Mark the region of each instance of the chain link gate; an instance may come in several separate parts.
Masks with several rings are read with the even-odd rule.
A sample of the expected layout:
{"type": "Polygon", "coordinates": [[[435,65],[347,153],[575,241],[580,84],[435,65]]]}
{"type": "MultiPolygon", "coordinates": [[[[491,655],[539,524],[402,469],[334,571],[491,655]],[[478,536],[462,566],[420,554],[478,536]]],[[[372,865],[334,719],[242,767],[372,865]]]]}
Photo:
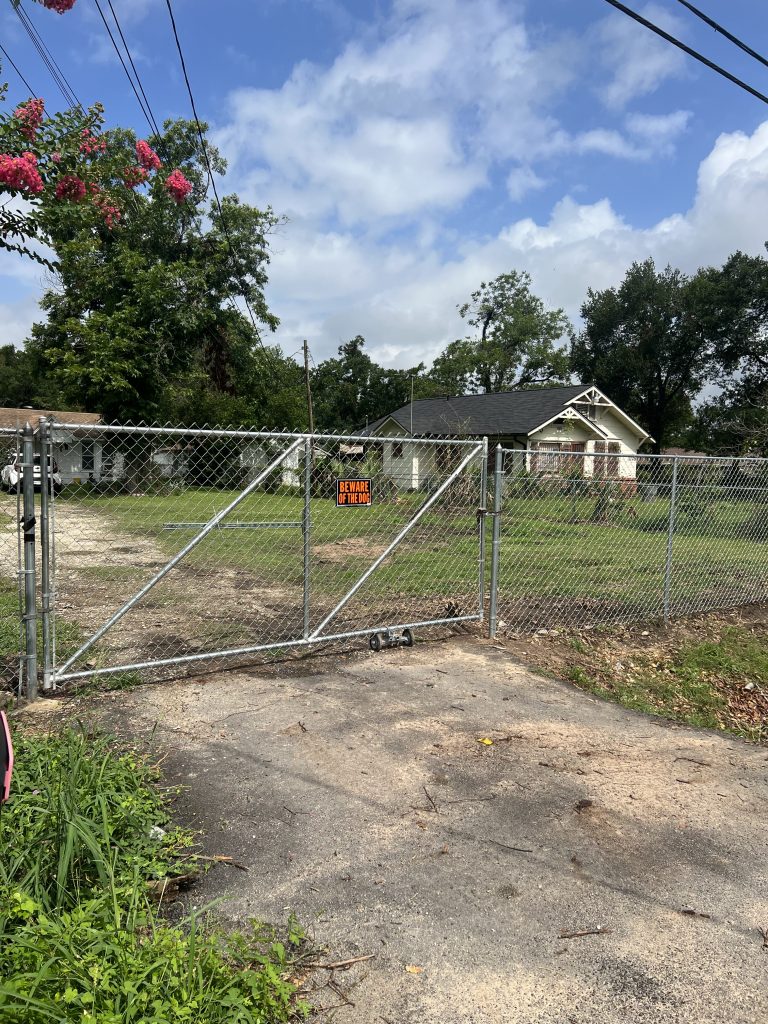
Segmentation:
{"type": "Polygon", "coordinates": [[[50,480],[41,490],[50,498],[43,513],[43,659],[45,687],[93,676],[156,671],[174,666],[225,665],[257,653],[267,656],[341,639],[482,620],[484,603],[486,442],[197,429],[47,423],[40,428],[50,480]]]}

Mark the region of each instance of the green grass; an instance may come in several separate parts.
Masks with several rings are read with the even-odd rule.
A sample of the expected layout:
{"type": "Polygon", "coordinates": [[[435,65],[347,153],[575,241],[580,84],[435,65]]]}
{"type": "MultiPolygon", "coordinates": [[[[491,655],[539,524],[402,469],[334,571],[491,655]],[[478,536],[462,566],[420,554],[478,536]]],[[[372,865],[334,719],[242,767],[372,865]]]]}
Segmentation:
{"type": "MultiPolygon", "coordinates": [[[[768,691],[768,646],[766,639],[738,626],[728,626],[713,640],[682,643],[667,656],[649,658],[640,651],[627,650],[621,659],[631,665],[619,675],[612,665],[613,658],[604,658],[595,652],[588,666],[571,666],[567,672],[569,679],[582,688],[635,710],[665,717],[697,727],[732,731],[754,741],[766,738],[765,710],[755,715],[753,706],[744,701],[744,685],[751,682],[768,691]]],[[[580,643],[577,651],[588,656],[591,649],[580,643]]]]}
{"type": "Polygon", "coordinates": [[[130,752],[118,753],[106,739],[69,732],[56,736],[36,737],[17,732],[14,792],[0,819],[0,1019],[11,1024],[204,1024],[282,1024],[306,1013],[288,976],[303,941],[303,931],[292,922],[283,942],[270,930],[255,926],[248,934],[224,935],[202,927],[197,917],[171,927],[147,898],[146,882],[188,870],[189,862],[181,860],[193,839],[189,833],[172,827],[156,770],[130,752]]]}
{"type": "MultiPolygon", "coordinates": [[[[586,596],[596,601],[656,614],[660,613],[667,542],[668,500],[618,502],[603,522],[594,522],[595,497],[544,494],[539,497],[508,497],[502,522],[501,573],[504,600],[586,596]]],[[[725,605],[768,591],[768,544],[750,538],[747,526],[762,515],[762,507],[746,502],[712,502],[704,511],[680,512],[674,543],[673,607],[685,611],[698,600],[718,607],[716,592],[726,592],[725,605]]],[[[449,594],[460,584],[471,585],[476,572],[476,543],[474,511],[446,517],[447,502],[428,514],[370,584],[370,593],[449,594]]],[[[345,559],[334,559],[331,567],[313,566],[313,593],[340,593],[409,520],[425,496],[408,493],[399,502],[358,509],[336,509],[332,500],[312,499],[312,550],[353,538],[366,540],[370,554],[358,547],[345,559]]],[[[113,517],[122,531],[151,539],[170,557],[194,536],[195,530],[163,530],[164,522],[204,522],[235,497],[238,492],[199,488],[163,495],[130,496],[70,495],[82,507],[113,517]]],[[[247,571],[265,582],[299,587],[302,569],[302,534],[300,529],[254,531],[216,530],[186,557],[185,564],[211,570],[222,567],[247,571]]],[[[230,518],[256,522],[301,521],[303,506],[301,495],[255,493],[243,501],[230,518]]],[[[129,568],[116,565],[114,579],[127,579],[129,568]]],[[[101,566],[84,571],[103,579],[101,566]]]]}

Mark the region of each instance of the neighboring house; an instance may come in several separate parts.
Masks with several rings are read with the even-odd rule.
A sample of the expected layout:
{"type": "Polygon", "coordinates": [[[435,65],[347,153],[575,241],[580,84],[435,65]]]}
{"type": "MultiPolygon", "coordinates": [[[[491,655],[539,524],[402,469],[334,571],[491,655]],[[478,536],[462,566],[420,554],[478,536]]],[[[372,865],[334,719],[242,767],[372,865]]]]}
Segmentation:
{"type": "Polygon", "coordinates": [[[366,433],[393,441],[383,445],[383,471],[401,487],[418,489],[428,485],[430,479],[445,472],[446,449],[418,443],[418,436],[457,438],[488,436],[491,461],[494,447],[499,443],[516,453],[506,463],[507,471],[525,471],[547,475],[558,475],[576,469],[589,477],[606,477],[633,480],[636,475],[636,454],[643,443],[653,438],[596,387],[579,384],[565,387],[534,389],[512,392],[423,399],[402,407],[369,425],[366,433]]]}
{"type": "MultiPolygon", "coordinates": [[[[7,435],[29,422],[35,431],[36,450],[39,451],[39,421],[44,417],[54,422],[53,435],[56,461],[63,486],[77,482],[112,480],[122,477],[123,456],[116,452],[110,453],[99,439],[77,437],[72,432],[56,428],[55,422],[63,422],[85,427],[101,423],[101,415],[94,413],[44,410],[21,408],[0,408],[0,431],[7,435]]],[[[9,448],[12,443],[9,436],[9,448]]]]}

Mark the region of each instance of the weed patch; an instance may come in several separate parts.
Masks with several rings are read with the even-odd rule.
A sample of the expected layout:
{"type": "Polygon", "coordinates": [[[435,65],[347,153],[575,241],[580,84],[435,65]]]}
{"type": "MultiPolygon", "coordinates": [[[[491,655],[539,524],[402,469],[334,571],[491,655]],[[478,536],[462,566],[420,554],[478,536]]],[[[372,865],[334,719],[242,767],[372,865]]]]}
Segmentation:
{"type": "Polygon", "coordinates": [[[116,752],[107,740],[69,731],[59,736],[33,736],[17,733],[14,792],[0,819],[0,1019],[11,1024],[146,1024],[280,1024],[307,1014],[289,977],[305,936],[293,922],[284,941],[256,926],[247,934],[226,935],[202,927],[197,916],[172,927],[149,900],[147,882],[187,871],[192,834],[172,827],[155,769],[131,752],[116,752]]]}

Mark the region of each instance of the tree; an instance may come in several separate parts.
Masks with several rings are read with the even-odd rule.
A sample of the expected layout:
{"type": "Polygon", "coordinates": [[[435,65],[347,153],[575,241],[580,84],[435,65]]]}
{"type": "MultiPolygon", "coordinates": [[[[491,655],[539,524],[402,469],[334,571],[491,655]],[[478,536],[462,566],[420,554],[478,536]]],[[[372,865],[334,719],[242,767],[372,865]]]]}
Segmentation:
{"type": "Polygon", "coordinates": [[[620,286],[600,291],[590,290],[581,311],[585,327],[571,345],[571,370],[585,383],[596,384],[652,434],[656,452],[677,439],[692,420],[692,401],[715,373],[716,353],[728,331],[730,318],[737,313],[738,304],[720,288],[721,271],[711,268],[700,270],[692,279],[670,267],[658,273],[652,259],[632,264],[620,286]]]}
{"type": "Polygon", "coordinates": [[[530,292],[531,278],[527,273],[512,271],[480,286],[471,296],[470,301],[459,306],[459,313],[475,331],[475,335],[451,343],[435,360],[429,375],[437,389],[449,393],[498,392],[539,386],[568,380],[568,359],[566,351],[557,348],[558,342],[571,331],[571,326],[562,309],[547,310],[542,300],[530,292]]]}
{"type": "Polygon", "coordinates": [[[726,262],[714,281],[719,308],[729,311],[728,328],[717,341],[714,354],[715,364],[714,381],[721,393],[710,398],[699,407],[690,437],[690,443],[709,451],[759,455],[768,455],[768,260],[762,255],[750,256],[737,251],[726,262]]]}
{"type": "Polygon", "coordinates": [[[359,335],[339,347],[338,358],[331,358],[318,365],[312,375],[312,383],[317,429],[333,431],[354,431],[406,404],[410,400],[411,377],[423,380],[424,364],[405,370],[390,369],[378,366],[364,350],[365,339],[359,335]]]}
{"type": "MultiPolygon", "coordinates": [[[[241,203],[235,195],[222,198],[222,211],[206,203],[207,176],[195,123],[181,120],[166,122],[162,136],[138,141],[130,131],[118,130],[93,135],[110,172],[116,199],[93,207],[57,198],[58,188],[41,196],[39,221],[56,256],[57,283],[40,300],[48,320],[34,326],[29,351],[34,352],[60,385],[63,402],[98,410],[108,419],[153,420],[174,403],[169,394],[191,374],[207,372],[212,397],[233,396],[235,351],[242,364],[245,346],[254,358],[260,345],[259,328],[274,329],[278,321],[268,310],[263,291],[269,259],[267,237],[276,220],[273,214],[241,203]],[[255,317],[255,328],[233,303],[236,297],[248,303],[255,317]]],[[[207,144],[208,157],[215,172],[222,174],[226,167],[215,148],[207,144]]],[[[260,352],[262,372],[271,377],[278,355],[260,352]]]]}

